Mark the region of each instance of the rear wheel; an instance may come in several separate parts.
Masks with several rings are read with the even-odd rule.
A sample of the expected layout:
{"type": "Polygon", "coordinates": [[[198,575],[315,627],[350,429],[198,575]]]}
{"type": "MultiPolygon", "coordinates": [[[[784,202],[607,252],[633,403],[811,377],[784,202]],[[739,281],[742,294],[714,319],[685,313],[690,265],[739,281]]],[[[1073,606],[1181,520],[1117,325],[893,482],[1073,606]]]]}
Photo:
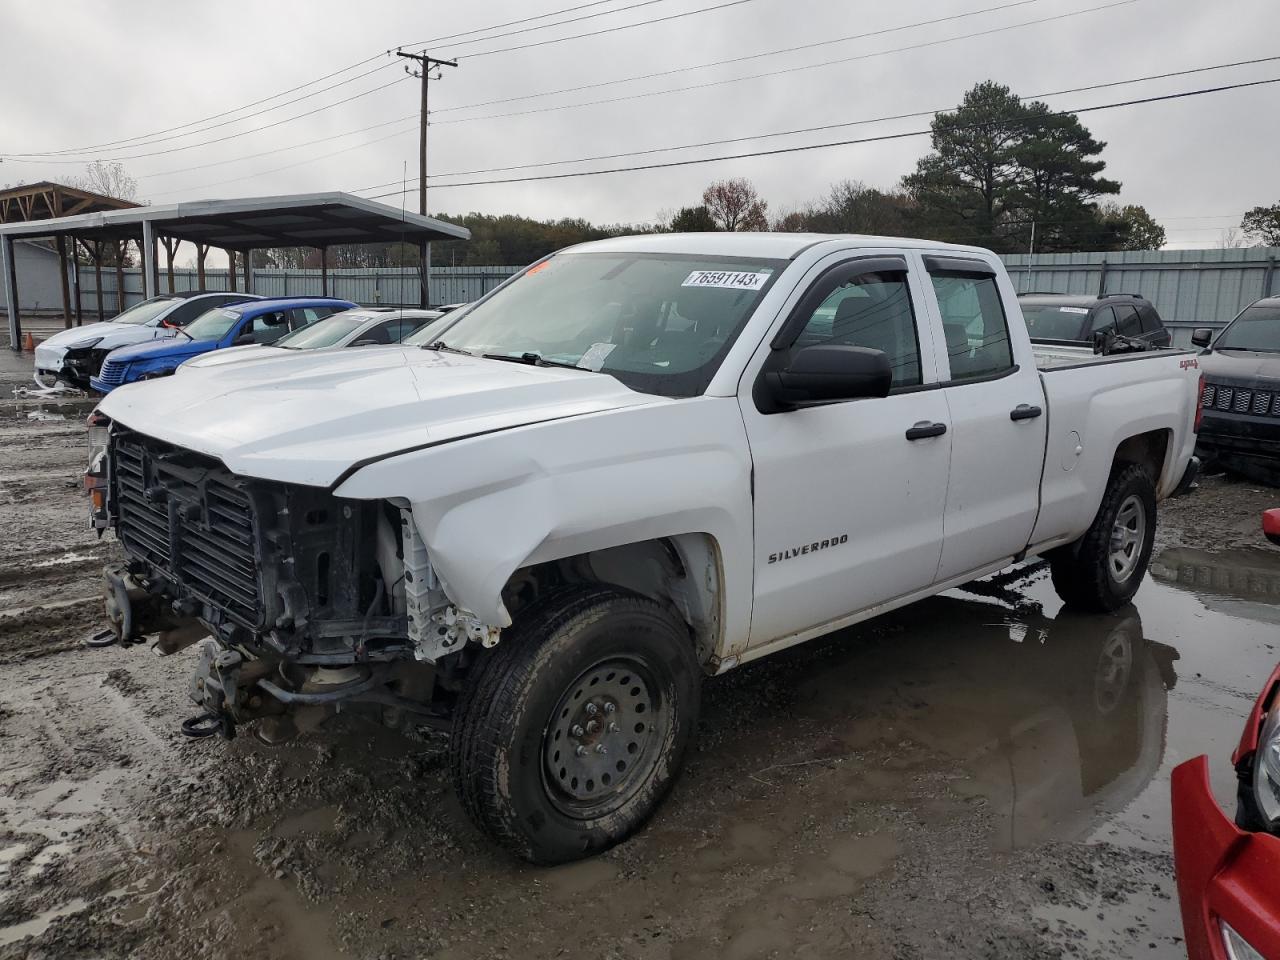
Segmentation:
{"type": "Polygon", "coordinates": [[[1155,486],[1147,467],[1131,463],[1117,465],[1113,470],[1101,505],[1089,530],[1075,543],[1054,550],[1049,555],[1053,583],[1058,594],[1068,605],[1084,610],[1103,612],[1115,610],[1127,603],[1137,591],[1145,574],[1154,542],[1156,514],[1155,486]]]}
{"type": "Polygon", "coordinates": [[[647,820],[676,778],[697,719],[701,677],[685,625],[653,600],[613,588],[589,586],[558,593],[527,611],[498,647],[478,660],[456,711],[451,741],[451,763],[456,788],[464,808],[479,827],[518,856],[537,863],[560,863],[603,850],[625,838],[647,820]]]}

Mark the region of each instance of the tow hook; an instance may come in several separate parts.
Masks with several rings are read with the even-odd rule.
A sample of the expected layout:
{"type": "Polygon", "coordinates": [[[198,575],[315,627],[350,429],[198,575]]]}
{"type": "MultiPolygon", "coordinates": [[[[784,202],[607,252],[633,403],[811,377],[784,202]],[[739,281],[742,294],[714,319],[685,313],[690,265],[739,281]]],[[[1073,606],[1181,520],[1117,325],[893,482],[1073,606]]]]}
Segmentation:
{"type": "Polygon", "coordinates": [[[189,605],[169,602],[161,595],[149,592],[133,578],[125,567],[103,569],[102,592],[107,628],[86,639],[84,645],[93,649],[113,645],[130,646],[143,642],[149,634],[160,634],[155,646],[157,654],[167,655],[185,647],[209,634],[192,615],[193,611],[189,605]]]}
{"type": "Polygon", "coordinates": [[[86,646],[96,648],[118,644],[125,646],[139,642],[143,639],[135,618],[134,606],[147,597],[146,591],[136,585],[131,585],[116,571],[106,567],[103,572],[102,594],[104,601],[104,608],[108,626],[85,641],[86,646]]]}
{"type": "Polygon", "coordinates": [[[183,720],[180,726],[182,735],[191,739],[201,739],[220,734],[226,739],[232,739],[234,735],[234,723],[228,715],[206,712],[183,720]]]}

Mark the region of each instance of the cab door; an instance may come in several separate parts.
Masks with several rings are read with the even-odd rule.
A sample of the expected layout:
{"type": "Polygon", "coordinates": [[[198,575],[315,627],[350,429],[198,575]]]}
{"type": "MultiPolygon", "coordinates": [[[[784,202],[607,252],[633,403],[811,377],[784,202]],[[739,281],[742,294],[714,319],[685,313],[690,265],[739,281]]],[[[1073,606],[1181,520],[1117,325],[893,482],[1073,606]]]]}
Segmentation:
{"type": "Polygon", "coordinates": [[[938,386],[933,347],[921,306],[927,293],[903,253],[862,251],[829,257],[813,267],[780,325],[749,364],[739,393],[754,466],[755,584],[750,644],[756,646],[839,621],[884,602],[931,585],[940,555],[951,440],[946,400],[938,386]],[[887,353],[893,373],[891,394],[774,413],[764,413],[752,395],[765,364],[776,351],[792,351],[820,341],[876,348],[887,353]]]}
{"type": "Polygon", "coordinates": [[[950,477],[946,499],[943,546],[937,579],[946,581],[1015,555],[1027,547],[1038,511],[1042,467],[1044,462],[1047,420],[1043,388],[1024,326],[1011,326],[1004,305],[1015,301],[1011,286],[984,260],[956,257],[924,256],[931,292],[929,308],[936,313],[947,348],[944,397],[952,430],[950,477]]]}

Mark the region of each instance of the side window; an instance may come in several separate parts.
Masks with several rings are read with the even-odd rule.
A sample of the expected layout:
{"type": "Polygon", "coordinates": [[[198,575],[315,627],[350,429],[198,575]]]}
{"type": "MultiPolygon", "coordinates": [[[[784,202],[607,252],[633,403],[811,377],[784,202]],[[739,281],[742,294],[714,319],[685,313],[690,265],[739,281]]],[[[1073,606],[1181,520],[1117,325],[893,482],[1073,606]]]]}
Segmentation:
{"type": "Polygon", "coordinates": [[[163,322],[171,326],[184,326],[211,308],[221,305],[221,301],[208,298],[192,298],[174,308],[170,314],[164,318],[163,322]]]}
{"type": "Polygon", "coordinates": [[[1140,320],[1137,310],[1132,305],[1118,305],[1114,307],[1117,318],[1117,331],[1124,335],[1134,337],[1139,336],[1142,331],[1140,320]]]}
{"type": "Polygon", "coordinates": [[[291,329],[298,329],[315,322],[329,315],[330,311],[325,308],[309,307],[291,309],[291,329]]]}
{"type": "Polygon", "coordinates": [[[1156,333],[1160,331],[1162,327],[1161,323],[1155,311],[1151,306],[1143,305],[1138,308],[1143,333],[1156,333]]]}
{"type": "Polygon", "coordinates": [[[1013,368],[1013,361],[1007,321],[994,276],[945,272],[931,272],[931,278],[941,314],[946,340],[952,383],[995,375],[1013,368]]]}
{"type": "Polygon", "coordinates": [[[1116,324],[1116,318],[1115,313],[1112,307],[1108,306],[1098,309],[1091,319],[1089,333],[1092,334],[1103,330],[1114,329],[1116,324]]]}
{"type": "Polygon", "coordinates": [[[921,367],[915,321],[905,273],[869,273],[854,277],[832,291],[812,313],[794,343],[797,348],[819,343],[835,343],[879,349],[888,356],[892,372],[892,387],[912,386],[921,384],[921,367]]]}
{"type": "Polygon", "coordinates": [[[359,337],[359,341],[372,341],[378,344],[389,344],[395,342],[399,320],[389,320],[377,324],[362,333],[359,337]]]}
{"type": "Polygon", "coordinates": [[[252,336],[255,343],[271,343],[289,331],[287,311],[274,311],[269,313],[259,314],[250,320],[242,334],[246,333],[252,336]]]}

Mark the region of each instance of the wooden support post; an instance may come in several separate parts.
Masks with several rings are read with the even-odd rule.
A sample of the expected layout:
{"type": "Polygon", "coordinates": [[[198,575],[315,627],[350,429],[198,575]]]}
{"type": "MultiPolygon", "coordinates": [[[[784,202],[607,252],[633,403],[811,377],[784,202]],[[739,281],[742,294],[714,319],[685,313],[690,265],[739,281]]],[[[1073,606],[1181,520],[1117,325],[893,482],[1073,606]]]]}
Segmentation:
{"type": "Polygon", "coordinates": [[[200,291],[206,290],[206,272],[205,268],[206,260],[209,248],[207,244],[196,243],[197,263],[197,284],[200,291]]]}
{"type": "Polygon", "coordinates": [[[327,247],[320,247],[321,261],[322,296],[329,296],[328,287],[327,256],[327,247]]]}
{"type": "Polygon", "coordinates": [[[228,290],[231,292],[237,292],[236,275],[236,256],[235,251],[228,249],[226,251],[228,259],[228,290]]]}
{"type": "Polygon", "coordinates": [[[64,325],[64,329],[70,329],[72,325],[72,314],[68,275],[67,247],[65,235],[59,234],[56,238],[56,245],[59,259],[60,277],[60,284],[64,325]]]}
{"type": "Polygon", "coordinates": [[[175,293],[174,259],[181,241],[177,238],[165,235],[160,238],[166,252],[166,266],[167,289],[170,294],[175,293]]]}
{"type": "Polygon", "coordinates": [[[243,254],[243,267],[244,289],[245,293],[253,293],[252,272],[251,262],[252,260],[252,250],[246,250],[243,254]]]}

